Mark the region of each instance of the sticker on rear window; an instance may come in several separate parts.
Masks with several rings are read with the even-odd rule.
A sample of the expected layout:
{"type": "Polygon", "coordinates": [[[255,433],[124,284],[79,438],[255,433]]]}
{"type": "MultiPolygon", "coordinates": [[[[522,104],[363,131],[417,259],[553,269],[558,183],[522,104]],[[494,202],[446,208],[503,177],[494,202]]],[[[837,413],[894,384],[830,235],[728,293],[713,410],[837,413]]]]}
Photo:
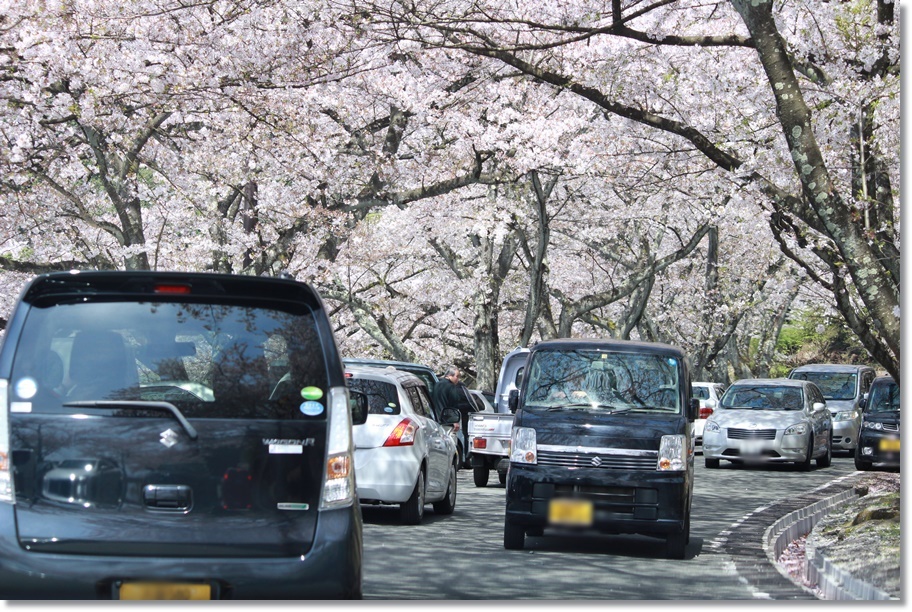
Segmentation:
{"type": "Polygon", "coordinates": [[[324,409],[322,404],[318,402],[314,401],[308,401],[303,403],[300,407],[300,411],[304,414],[310,416],[314,416],[322,414],[324,409]]]}
{"type": "Polygon", "coordinates": [[[302,389],[300,393],[302,397],[306,400],[320,400],[323,396],[323,391],[319,387],[309,386],[302,389]]]}
{"type": "Polygon", "coordinates": [[[32,377],[26,377],[18,380],[15,386],[16,394],[21,398],[27,400],[31,399],[36,395],[38,388],[37,382],[32,377]]]}

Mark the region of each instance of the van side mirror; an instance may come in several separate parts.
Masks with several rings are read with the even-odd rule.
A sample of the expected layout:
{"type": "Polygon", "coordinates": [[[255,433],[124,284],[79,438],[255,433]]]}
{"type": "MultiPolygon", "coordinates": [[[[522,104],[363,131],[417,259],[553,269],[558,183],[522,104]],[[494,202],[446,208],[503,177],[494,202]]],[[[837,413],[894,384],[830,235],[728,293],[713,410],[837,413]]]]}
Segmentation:
{"type": "Polygon", "coordinates": [[[824,403],[819,402],[815,402],[812,407],[814,412],[818,412],[826,409],[826,404],[824,403]]]}
{"type": "Polygon", "coordinates": [[[692,397],[689,402],[687,408],[687,412],[686,417],[689,422],[694,422],[699,414],[700,406],[700,402],[698,398],[694,398],[692,397]]]}
{"type": "Polygon", "coordinates": [[[366,395],[358,391],[350,390],[349,405],[351,415],[352,425],[360,425],[365,423],[368,413],[368,399],[366,395]]]}
{"type": "Polygon", "coordinates": [[[515,413],[518,407],[518,401],[519,391],[516,389],[512,389],[509,393],[508,402],[508,406],[511,413],[515,413]]]}

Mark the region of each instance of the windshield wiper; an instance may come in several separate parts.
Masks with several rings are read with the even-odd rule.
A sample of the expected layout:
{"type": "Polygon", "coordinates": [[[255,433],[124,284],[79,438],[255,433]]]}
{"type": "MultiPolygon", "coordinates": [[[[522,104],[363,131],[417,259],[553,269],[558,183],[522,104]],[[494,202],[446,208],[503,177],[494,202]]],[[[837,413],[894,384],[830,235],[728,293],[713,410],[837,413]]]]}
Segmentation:
{"type": "Polygon", "coordinates": [[[145,410],[162,410],[170,412],[178,421],[184,429],[192,441],[198,439],[198,433],[176,406],[168,402],[156,401],[112,400],[90,400],[88,401],[73,401],[62,404],[64,407],[96,409],[111,409],[115,408],[145,410]]]}
{"type": "Polygon", "coordinates": [[[552,406],[547,409],[548,411],[579,410],[589,409],[604,410],[609,414],[613,414],[638,409],[638,407],[616,407],[605,404],[579,403],[573,403],[556,406],[552,406]]]}

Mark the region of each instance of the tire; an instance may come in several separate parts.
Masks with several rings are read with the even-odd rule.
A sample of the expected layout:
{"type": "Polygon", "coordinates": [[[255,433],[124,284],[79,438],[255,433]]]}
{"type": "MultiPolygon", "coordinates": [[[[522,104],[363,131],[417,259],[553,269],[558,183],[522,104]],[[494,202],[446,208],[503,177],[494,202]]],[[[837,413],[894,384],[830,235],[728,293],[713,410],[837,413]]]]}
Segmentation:
{"type": "Polygon", "coordinates": [[[425,491],[424,476],[423,471],[419,471],[417,481],[414,489],[409,499],[400,505],[400,523],[408,525],[416,525],[421,523],[424,515],[425,491]]]}
{"type": "Polygon", "coordinates": [[[498,472],[498,475],[499,481],[501,485],[505,485],[506,484],[507,474],[504,472],[498,472]]]}
{"type": "Polygon", "coordinates": [[[449,515],[453,513],[456,505],[457,489],[456,464],[450,466],[449,480],[445,497],[441,500],[433,503],[433,509],[436,514],[449,515]]]}
{"type": "Polygon", "coordinates": [[[831,466],[832,462],[832,441],[830,440],[827,445],[826,453],[821,457],[816,459],[816,464],[818,468],[826,468],[831,466]]]}
{"type": "Polygon", "coordinates": [[[474,484],[478,487],[486,487],[488,482],[490,469],[486,466],[473,466],[473,474],[474,484]]]}
{"type": "Polygon", "coordinates": [[[689,541],[690,527],[690,518],[688,514],[684,522],[684,526],[681,532],[675,533],[667,534],[666,538],[666,556],[670,559],[684,559],[686,555],[686,548],[689,541]]]}
{"type": "Polygon", "coordinates": [[[805,461],[796,462],[796,466],[802,471],[810,471],[812,462],[813,448],[813,439],[809,440],[806,455],[805,461]]]}
{"type": "Polygon", "coordinates": [[[524,548],[525,534],[524,527],[511,523],[508,517],[505,517],[504,530],[504,548],[510,550],[521,550],[524,548]]]}
{"type": "Polygon", "coordinates": [[[704,458],[705,467],[709,469],[716,469],[720,467],[720,460],[712,458],[704,458]]]}
{"type": "Polygon", "coordinates": [[[861,455],[860,447],[856,447],[854,455],[854,462],[856,470],[865,471],[869,471],[872,467],[872,463],[863,459],[861,455]]]}

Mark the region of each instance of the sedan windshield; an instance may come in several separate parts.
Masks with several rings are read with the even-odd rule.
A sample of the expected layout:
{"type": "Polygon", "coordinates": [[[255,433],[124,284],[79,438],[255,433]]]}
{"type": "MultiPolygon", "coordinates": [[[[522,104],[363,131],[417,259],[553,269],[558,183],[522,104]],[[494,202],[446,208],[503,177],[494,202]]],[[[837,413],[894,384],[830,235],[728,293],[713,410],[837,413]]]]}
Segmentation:
{"type": "Polygon", "coordinates": [[[801,411],[804,405],[803,393],[801,389],[796,387],[770,386],[741,386],[739,387],[732,387],[723,395],[720,406],[724,409],[743,409],[781,411],[801,411]]]}
{"type": "Polygon", "coordinates": [[[625,411],[651,411],[676,413],[681,411],[678,362],[676,358],[654,353],[627,353],[592,350],[549,351],[536,352],[529,367],[525,405],[530,408],[540,407],[549,410],[600,410],[612,412],[625,411]]]}

